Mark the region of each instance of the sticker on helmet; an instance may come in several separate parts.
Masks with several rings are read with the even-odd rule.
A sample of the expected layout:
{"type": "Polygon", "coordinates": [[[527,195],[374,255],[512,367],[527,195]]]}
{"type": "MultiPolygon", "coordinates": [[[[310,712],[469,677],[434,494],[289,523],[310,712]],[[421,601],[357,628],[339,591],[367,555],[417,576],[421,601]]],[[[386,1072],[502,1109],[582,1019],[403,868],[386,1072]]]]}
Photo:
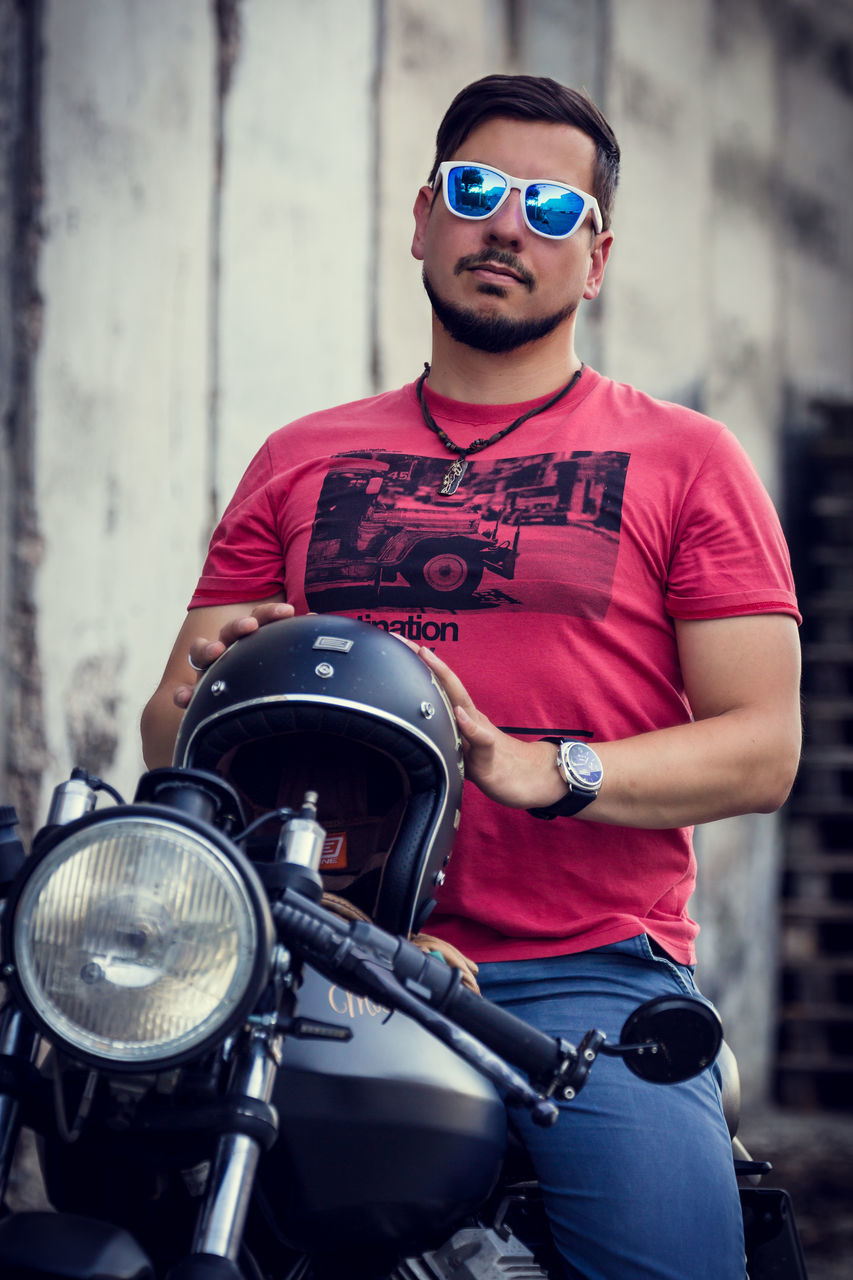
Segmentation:
{"type": "Polygon", "coordinates": [[[322,848],[320,870],[342,870],[347,868],[347,843],[346,832],[327,834],[322,848]]]}

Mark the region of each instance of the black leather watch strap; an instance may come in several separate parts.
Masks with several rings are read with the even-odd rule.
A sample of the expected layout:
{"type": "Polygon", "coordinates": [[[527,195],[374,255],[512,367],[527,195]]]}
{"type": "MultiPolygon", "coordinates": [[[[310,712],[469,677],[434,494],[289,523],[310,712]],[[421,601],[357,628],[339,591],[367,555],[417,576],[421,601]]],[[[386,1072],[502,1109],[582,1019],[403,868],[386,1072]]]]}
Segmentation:
{"type": "Polygon", "coordinates": [[[596,798],[594,794],[583,796],[569,791],[563,798],[554,804],[545,808],[531,809],[526,810],[531,816],[547,820],[563,816],[573,816],[586,807],[596,798]]]}
{"type": "MultiPolygon", "coordinates": [[[[551,806],[526,810],[530,815],[540,819],[550,820],[562,816],[573,816],[589,805],[596,798],[597,792],[585,795],[569,790],[565,796],[551,806]]],[[[548,736],[539,740],[559,745],[563,740],[558,737],[548,736]]]]}

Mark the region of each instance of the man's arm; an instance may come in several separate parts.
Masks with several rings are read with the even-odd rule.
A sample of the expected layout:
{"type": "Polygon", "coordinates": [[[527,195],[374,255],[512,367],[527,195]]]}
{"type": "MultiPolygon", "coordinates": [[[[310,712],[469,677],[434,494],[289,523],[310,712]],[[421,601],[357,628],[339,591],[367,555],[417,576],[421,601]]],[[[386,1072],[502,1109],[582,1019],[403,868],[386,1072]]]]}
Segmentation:
{"type": "Polygon", "coordinates": [[[251,633],[266,622],[294,616],[293,606],[283,603],[282,595],[278,594],[265,600],[199,608],[190,610],[178,634],[159,685],[144,709],[141,721],[143,755],[148,769],[171,765],[174,746],[184,709],[188,703],[198,676],[189,661],[190,656],[199,667],[207,667],[232,643],[241,636],[251,633]]]}
{"type": "MultiPolygon", "coordinates": [[[[598,798],[578,815],[578,819],[643,828],[665,828],[702,823],[738,814],[776,811],[788,796],[798,767],[801,739],[799,687],[800,655],[796,623],[789,615],[767,614],[675,623],[680,661],[694,721],[613,742],[593,743],[603,763],[604,779],[598,798]]],[[[549,806],[565,796],[566,788],[554,766],[555,750],[552,744],[523,742],[499,731],[477,708],[456,675],[428,649],[418,650],[444,686],[455,709],[465,747],[466,773],[488,796],[511,807],[534,808],[549,806]]]]}

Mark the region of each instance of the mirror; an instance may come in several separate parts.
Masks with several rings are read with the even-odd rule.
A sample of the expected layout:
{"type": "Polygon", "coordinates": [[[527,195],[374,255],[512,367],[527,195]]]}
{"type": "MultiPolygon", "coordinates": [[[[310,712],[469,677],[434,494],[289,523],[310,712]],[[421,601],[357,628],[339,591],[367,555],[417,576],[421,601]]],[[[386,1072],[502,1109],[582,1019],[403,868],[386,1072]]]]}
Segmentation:
{"type": "Polygon", "coordinates": [[[719,1051],[723,1036],[722,1024],[716,1012],[701,1000],[685,996],[659,996],[642,1004],[627,1019],[622,1029],[619,1046],[616,1051],[633,1073],[646,1081],[657,1083],[677,1083],[694,1077],[714,1062],[719,1051]]]}

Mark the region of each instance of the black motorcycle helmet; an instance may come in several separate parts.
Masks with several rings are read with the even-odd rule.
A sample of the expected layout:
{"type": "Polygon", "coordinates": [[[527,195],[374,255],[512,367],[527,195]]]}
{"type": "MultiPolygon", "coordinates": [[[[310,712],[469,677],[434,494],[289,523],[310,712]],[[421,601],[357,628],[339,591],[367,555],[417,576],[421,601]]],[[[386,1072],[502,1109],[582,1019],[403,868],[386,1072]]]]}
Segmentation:
{"type": "Polygon", "coordinates": [[[321,869],[326,889],[344,895],[391,933],[417,933],[431,910],[459,821],[463,776],[461,743],[447,698],[419,657],[393,634],[347,617],[314,614],[269,624],[232,645],[200,679],[181,723],[173,763],[218,773],[235,787],[252,816],[283,806],[299,809],[306,789],[318,792],[318,820],[328,833],[321,869]]]}

